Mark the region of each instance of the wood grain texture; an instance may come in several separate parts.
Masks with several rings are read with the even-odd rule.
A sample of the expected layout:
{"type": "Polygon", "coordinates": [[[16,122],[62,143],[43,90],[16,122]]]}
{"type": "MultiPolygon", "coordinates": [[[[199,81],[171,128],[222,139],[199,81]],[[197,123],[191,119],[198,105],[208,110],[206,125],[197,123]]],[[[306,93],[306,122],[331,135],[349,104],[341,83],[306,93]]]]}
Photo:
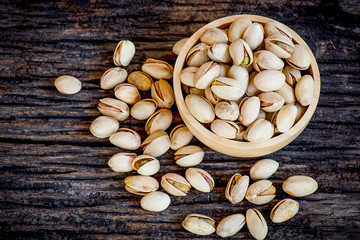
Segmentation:
{"type": "MultiPolygon", "coordinates": [[[[322,82],[320,100],[316,111],[308,126],[300,136],[285,148],[265,157],[279,160],[280,168],[271,179],[277,189],[277,199],[259,208],[270,225],[267,239],[360,239],[360,106],[359,10],[357,1],[350,0],[310,1],[232,1],[228,0],[214,1],[152,1],[138,0],[132,1],[76,0],[54,1],[4,1],[0,3],[0,233],[0,239],[221,239],[215,235],[200,237],[187,232],[181,226],[181,222],[190,211],[214,217],[218,223],[225,216],[235,213],[243,213],[253,205],[246,201],[234,206],[225,199],[224,192],[227,181],[233,173],[248,174],[250,167],[258,159],[240,159],[220,154],[204,146],[195,139],[192,143],[201,146],[206,153],[204,161],[199,165],[213,176],[216,182],[215,190],[207,194],[193,190],[185,197],[171,197],[172,204],[165,212],[153,213],[140,209],[140,198],[125,191],[123,179],[130,174],[115,174],[107,165],[108,159],[114,154],[123,150],[113,146],[107,140],[94,138],[89,132],[89,125],[99,114],[96,109],[97,99],[114,96],[112,92],[99,89],[99,79],[104,71],[113,66],[112,53],[119,39],[131,39],[138,49],[131,65],[126,68],[129,72],[140,68],[147,57],[160,58],[174,64],[176,57],[171,52],[172,45],[178,40],[188,36],[207,23],[221,17],[238,14],[253,14],[266,16],[281,21],[297,32],[308,44],[318,61],[322,82]],[[318,181],[320,187],[314,195],[298,199],[301,210],[292,220],[280,224],[271,223],[269,217],[271,209],[278,201],[289,196],[281,190],[281,183],[288,177],[297,174],[309,175],[318,181]],[[82,80],[83,88],[77,95],[68,96],[58,93],[53,84],[56,77],[63,74],[72,74],[82,80]]],[[[184,173],[184,169],[174,164],[173,150],[160,157],[161,169],[154,177],[159,180],[165,172],[184,173]]],[[[144,122],[130,119],[120,124],[138,131],[145,139],[144,122]]],[[[231,239],[252,239],[245,227],[231,239]]],[[[180,115],[176,113],[171,128],[181,122],[180,115]]]]}

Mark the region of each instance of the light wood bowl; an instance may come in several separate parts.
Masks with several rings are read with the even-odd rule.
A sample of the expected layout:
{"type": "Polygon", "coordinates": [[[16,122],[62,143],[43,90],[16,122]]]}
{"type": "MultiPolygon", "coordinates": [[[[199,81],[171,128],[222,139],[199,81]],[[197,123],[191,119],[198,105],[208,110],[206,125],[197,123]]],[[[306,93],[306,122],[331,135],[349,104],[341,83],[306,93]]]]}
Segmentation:
{"type": "Polygon", "coordinates": [[[265,17],[254,15],[233,15],[216,20],[204,26],[194,33],[186,43],[179,54],[175,63],[173,83],[177,108],[185,124],[194,135],[198,139],[204,144],[213,149],[224,154],[237,157],[257,157],[266,155],[274,152],[284,147],[294,140],[306,127],[315,111],[319,99],[320,91],[320,74],[316,60],[311,50],[302,38],[295,32],[292,29],[288,28],[293,37],[293,41],[303,46],[308,52],[311,58],[311,64],[308,70],[308,74],[312,75],[314,82],[314,92],[312,101],[302,118],[289,130],[282,134],[260,143],[256,143],[244,142],[226,139],[215,134],[206,128],[194,118],[188,109],[184,101],[180,78],[180,73],[186,64],[185,59],[188,52],[199,40],[204,31],[214,27],[223,28],[227,27],[240,16],[249,18],[250,20],[264,24],[272,19],[265,17]]]}

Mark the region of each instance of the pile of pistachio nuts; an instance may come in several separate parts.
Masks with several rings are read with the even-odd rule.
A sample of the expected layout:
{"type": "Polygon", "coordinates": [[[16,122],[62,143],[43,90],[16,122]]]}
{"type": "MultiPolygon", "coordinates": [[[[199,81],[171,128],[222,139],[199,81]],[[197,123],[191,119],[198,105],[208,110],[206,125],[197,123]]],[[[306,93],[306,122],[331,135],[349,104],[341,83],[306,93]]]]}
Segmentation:
{"type": "MultiPolygon", "coordinates": [[[[187,67],[182,70],[180,77],[183,89],[186,95],[185,102],[189,110],[197,120],[216,134],[224,138],[257,143],[264,141],[289,130],[304,114],[313,97],[314,82],[312,76],[306,71],[309,67],[311,62],[310,55],[304,47],[293,42],[292,37],[286,26],[276,21],[272,20],[263,25],[257,22],[253,22],[245,17],[239,17],[226,29],[210,28],[205,31],[200,38],[200,42],[190,49],[186,57],[187,67]]],[[[182,45],[183,41],[177,44],[182,45]]]]}

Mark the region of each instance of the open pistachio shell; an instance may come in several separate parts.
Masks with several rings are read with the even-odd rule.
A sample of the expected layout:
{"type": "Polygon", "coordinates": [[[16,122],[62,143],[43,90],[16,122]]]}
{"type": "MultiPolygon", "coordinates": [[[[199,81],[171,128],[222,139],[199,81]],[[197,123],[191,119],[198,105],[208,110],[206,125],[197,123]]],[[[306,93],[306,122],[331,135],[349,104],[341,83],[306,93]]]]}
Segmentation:
{"type": "Polygon", "coordinates": [[[250,233],[256,240],[261,240],[265,239],[266,236],[268,231],[268,227],[266,222],[263,216],[258,210],[254,208],[255,209],[248,209],[246,213],[246,223],[250,233]]]}
{"type": "Polygon", "coordinates": [[[244,33],[248,27],[252,24],[252,21],[250,19],[242,17],[240,17],[233,22],[232,22],[229,28],[228,34],[229,42],[233,42],[238,39],[242,38],[244,33]]]}
{"type": "Polygon", "coordinates": [[[148,176],[134,175],[136,176],[130,176],[125,178],[124,183],[125,181],[125,188],[128,192],[133,193],[139,195],[145,195],[151,192],[155,191],[159,188],[159,184],[157,180],[155,178],[148,176]]]}
{"type": "Polygon", "coordinates": [[[169,137],[167,133],[161,130],[160,130],[153,133],[146,138],[141,145],[141,146],[143,150],[143,154],[148,155],[155,157],[157,157],[167,152],[171,146],[171,142],[169,137]]]}
{"type": "Polygon", "coordinates": [[[157,81],[151,85],[151,95],[154,100],[156,100],[157,104],[159,108],[171,108],[171,107],[174,103],[174,92],[171,86],[167,81],[160,79],[161,80],[157,81]]]}
{"type": "Polygon", "coordinates": [[[248,66],[252,64],[253,62],[253,53],[249,45],[242,39],[238,39],[231,43],[231,44],[229,48],[229,52],[232,59],[234,65],[239,65],[248,66]]]}
{"type": "Polygon", "coordinates": [[[159,171],[160,167],[160,162],[155,158],[151,156],[147,155],[139,155],[132,161],[132,165],[133,169],[137,171],[140,175],[153,175],[159,171]]]}
{"type": "Polygon", "coordinates": [[[130,63],[135,54],[135,46],[131,41],[127,40],[124,40],[119,42],[114,52],[113,59],[115,65],[118,66],[128,66],[130,63]]]}
{"type": "Polygon", "coordinates": [[[199,122],[204,123],[211,123],[215,118],[215,114],[213,105],[205,98],[194,94],[190,94],[185,97],[185,102],[188,108],[191,113],[199,122]]]}
{"type": "Polygon", "coordinates": [[[228,216],[221,220],[218,225],[216,230],[216,234],[224,238],[227,237],[233,236],[234,235],[239,231],[240,231],[245,224],[246,223],[245,218],[246,217],[242,214],[234,214],[229,216],[228,216]]]}
{"type": "Polygon", "coordinates": [[[136,119],[139,120],[145,120],[149,118],[155,111],[157,107],[157,102],[153,99],[143,99],[133,105],[131,109],[131,116],[136,119]]]}
{"type": "Polygon", "coordinates": [[[259,71],[270,70],[276,70],[280,71],[282,70],[284,66],[284,62],[278,57],[273,53],[269,51],[265,50],[261,50],[254,53],[254,61],[253,66],[256,71],[261,72],[259,71]]]}
{"type": "Polygon", "coordinates": [[[185,176],[187,180],[191,185],[192,186],[199,191],[204,192],[209,192],[214,188],[215,184],[214,180],[213,179],[210,174],[203,170],[198,168],[190,168],[186,170],[185,175],[185,176]]]}
{"type": "Polygon", "coordinates": [[[242,176],[241,174],[237,173],[232,176],[227,184],[225,191],[225,196],[232,204],[236,204],[241,202],[243,200],[249,185],[249,177],[247,176],[242,176]]]}
{"type": "Polygon", "coordinates": [[[134,153],[119,153],[114,155],[109,159],[108,164],[111,169],[116,172],[129,172],[133,170],[132,163],[132,162],[137,155],[134,153]]]}
{"type": "Polygon", "coordinates": [[[187,67],[182,70],[180,75],[180,79],[182,83],[190,87],[195,87],[194,83],[194,79],[195,73],[198,69],[198,67],[187,67]]]}
{"type": "Polygon", "coordinates": [[[250,185],[246,193],[245,198],[250,202],[257,205],[262,205],[267,203],[273,200],[275,197],[276,190],[271,181],[267,180],[260,180],[250,185]]]}
{"type": "Polygon", "coordinates": [[[215,232],[215,221],[211,218],[207,216],[204,215],[191,213],[192,214],[188,214],[182,223],[182,226],[188,231],[195,234],[200,235],[209,235],[215,232]]]}
{"type": "Polygon", "coordinates": [[[243,38],[248,44],[252,50],[253,50],[260,46],[264,38],[264,31],[263,26],[259,23],[252,23],[246,30],[244,33],[243,38]]]}
{"type": "Polygon", "coordinates": [[[208,49],[210,46],[204,43],[199,43],[190,49],[186,58],[187,65],[190,67],[198,67],[202,65],[209,60],[209,58],[207,54],[208,49]]]}
{"type": "Polygon", "coordinates": [[[165,210],[166,209],[167,209],[171,202],[171,200],[170,198],[166,193],[158,191],[154,191],[146,195],[141,199],[140,204],[143,209],[154,212],[160,212],[165,210]]]}
{"type": "Polygon", "coordinates": [[[161,179],[161,185],[164,190],[170,194],[176,196],[186,196],[191,187],[191,186],[184,177],[174,173],[168,173],[164,175],[163,175],[161,179]]]}
{"type": "Polygon", "coordinates": [[[297,176],[292,176],[285,180],[282,186],[283,190],[288,194],[292,196],[299,197],[303,197],[309,195],[313,193],[317,190],[318,186],[318,183],[312,178],[308,176],[299,175],[297,176]]]}
{"type": "Polygon", "coordinates": [[[232,61],[229,51],[229,45],[228,45],[224,43],[216,43],[209,47],[207,53],[209,58],[214,61],[221,63],[228,63],[232,61]]]}
{"type": "Polygon", "coordinates": [[[212,61],[202,64],[196,72],[194,78],[194,86],[199,89],[205,89],[210,86],[214,79],[219,76],[220,72],[220,68],[218,64],[212,61]]]}
{"type": "Polygon", "coordinates": [[[266,120],[262,119],[258,119],[249,126],[245,133],[244,138],[246,140],[252,143],[259,143],[270,139],[274,134],[274,127],[272,123],[266,120]]]}
{"type": "Polygon", "coordinates": [[[176,162],[179,166],[186,167],[196,166],[197,165],[201,163],[203,159],[205,154],[203,150],[199,147],[197,146],[189,145],[183,147],[179,149],[174,153],[174,157],[176,162]]]}
{"type": "Polygon", "coordinates": [[[280,94],[273,92],[264,92],[258,95],[258,96],[260,100],[261,109],[265,111],[266,112],[275,112],[279,110],[284,104],[285,100],[280,94]]]}
{"type": "Polygon", "coordinates": [[[297,100],[302,106],[306,106],[310,105],[311,101],[313,100],[314,82],[312,77],[310,76],[312,75],[303,75],[298,81],[295,88],[295,95],[297,100]]]}
{"type": "Polygon", "coordinates": [[[198,95],[204,97],[205,97],[205,90],[203,89],[199,89],[194,87],[189,89],[189,94],[193,94],[198,95]]]}
{"type": "Polygon", "coordinates": [[[211,89],[211,87],[209,87],[204,90],[205,96],[208,101],[214,105],[215,105],[222,100],[220,99],[222,98],[218,97],[216,94],[215,95],[211,89]]]}
{"type": "Polygon", "coordinates": [[[264,40],[265,44],[265,48],[269,51],[273,53],[280,58],[290,58],[294,50],[294,45],[292,41],[292,40],[285,36],[280,33],[276,33],[269,36],[264,40]]]}
{"type": "Polygon", "coordinates": [[[172,50],[175,55],[178,55],[181,51],[181,50],[189,38],[184,38],[176,42],[173,46],[172,50]]]}
{"type": "Polygon", "coordinates": [[[139,134],[135,131],[131,129],[125,128],[119,128],[118,131],[110,136],[109,141],[116,146],[117,146],[124,149],[131,150],[136,150],[140,147],[141,139],[139,134]]]}
{"type": "Polygon", "coordinates": [[[218,77],[212,82],[211,86],[211,90],[219,97],[226,100],[235,101],[241,98],[245,93],[246,89],[243,83],[242,83],[237,80],[231,78],[225,77],[218,77]]]}
{"type": "Polygon", "coordinates": [[[223,101],[218,103],[215,106],[215,113],[218,118],[225,120],[234,121],[237,119],[238,119],[239,113],[239,108],[235,101],[223,101]]]}
{"type": "Polygon", "coordinates": [[[294,68],[288,65],[286,65],[283,70],[283,74],[284,74],[286,78],[286,82],[290,85],[288,86],[294,87],[297,82],[301,77],[301,73],[300,70],[294,68]]]}
{"type": "Polygon", "coordinates": [[[272,123],[276,126],[275,128],[275,132],[280,132],[282,133],[288,131],[294,124],[296,119],[297,113],[297,108],[294,106],[296,105],[288,104],[286,105],[285,105],[273,116],[272,123]]]}
{"type": "Polygon", "coordinates": [[[212,45],[216,43],[226,43],[228,42],[228,38],[226,32],[218,28],[209,28],[203,33],[200,39],[201,42],[210,45],[212,45]]]}
{"type": "Polygon", "coordinates": [[[171,125],[173,117],[171,111],[167,109],[159,109],[159,110],[154,113],[154,114],[150,116],[145,125],[145,132],[146,130],[147,134],[151,134],[155,132],[160,130],[164,130],[164,131],[171,125]]]}
{"type": "Polygon", "coordinates": [[[256,120],[260,110],[260,101],[259,97],[254,96],[254,97],[247,98],[243,99],[239,106],[239,120],[244,126],[248,126],[253,122],[256,120]]]}
{"type": "Polygon", "coordinates": [[[118,121],[122,121],[126,120],[129,116],[129,108],[127,104],[126,103],[116,99],[110,98],[104,98],[99,100],[99,103],[97,107],[100,113],[104,115],[112,117],[118,121]]]}
{"type": "Polygon", "coordinates": [[[299,204],[297,201],[287,198],[288,199],[284,199],[277,203],[273,208],[270,214],[270,219],[275,223],[280,223],[286,221],[295,216],[299,209],[299,204]]]}
{"type": "Polygon", "coordinates": [[[175,127],[174,128],[169,135],[171,142],[171,149],[176,150],[189,144],[193,138],[193,135],[187,127],[183,124],[182,124],[175,127]]]}
{"type": "Polygon", "coordinates": [[[171,79],[173,75],[173,67],[169,64],[167,62],[150,58],[144,62],[144,63],[142,67],[142,71],[147,73],[152,77],[156,79],[171,79]]]}
{"type": "Polygon", "coordinates": [[[288,64],[292,67],[299,70],[305,70],[309,68],[311,61],[310,55],[304,47],[298,44],[295,44],[294,47],[293,53],[290,58],[285,59],[288,64]]]}
{"type": "Polygon", "coordinates": [[[265,92],[270,91],[275,91],[281,88],[285,82],[285,76],[282,72],[274,70],[265,70],[256,74],[254,78],[254,84],[256,88],[260,90],[265,92]]]}
{"type": "Polygon", "coordinates": [[[141,98],[140,94],[138,90],[134,85],[126,83],[122,83],[122,84],[117,85],[114,90],[115,97],[120,100],[130,105],[132,105],[139,101],[141,98]]]}
{"type": "Polygon", "coordinates": [[[222,137],[229,139],[234,139],[236,136],[240,131],[240,130],[237,124],[231,121],[228,121],[220,119],[215,119],[211,124],[210,129],[216,134],[222,137]]]}
{"type": "Polygon", "coordinates": [[[282,34],[290,39],[292,39],[292,36],[290,32],[287,27],[283,24],[279,22],[274,20],[271,20],[266,23],[264,28],[265,32],[265,35],[268,36],[273,34],[278,33],[282,34]]]}
{"type": "Polygon", "coordinates": [[[279,166],[279,164],[277,161],[270,159],[264,159],[257,161],[250,169],[250,177],[255,181],[269,178],[271,176],[275,173],[279,166]]]}
{"type": "Polygon", "coordinates": [[[110,136],[118,130],[119,126],[119,122],[113,118],[112,117],[104,116],[100,116],[93,121],[90,126],[90,131],[95,137],[100,138],[106,138],[110,136]]]}
{"type": "Polygon", "coordinates": [[[103,89],[112,89],[117,85],[121,83],[125,82],[128,75],[127,71],[125,69],[118,67],[114,67],[116,68],[111,68],[106,71],[105,71],[100,80],[100,87],[103,89]]]}
{"type": "Polygon", "coordinates": [[[141,91],[146,91],[150,90],[153,81],[150,75],[144,72],[140,71],[135,71],[131,73],[130,73],[127,79],[127,81],[135,86],[141,91]]]}

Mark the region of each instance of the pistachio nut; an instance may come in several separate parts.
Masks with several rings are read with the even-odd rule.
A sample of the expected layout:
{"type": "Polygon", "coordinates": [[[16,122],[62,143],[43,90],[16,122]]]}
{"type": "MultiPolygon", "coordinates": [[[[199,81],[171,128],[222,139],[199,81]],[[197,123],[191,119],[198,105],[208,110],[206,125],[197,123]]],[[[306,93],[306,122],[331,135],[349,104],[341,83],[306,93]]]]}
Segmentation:
{"type": "Polygon", "coordinates": [[[127,40],[123,40],[119,42],[114,52],[113,57],[114,64],[117,66],[128,66],[130,63],[135,54],[135,46],[131,41],[127,40]]]}
{"type": "Polygon", "coordinates": [[[146,195],[141,199],[140,204],[143,209],[154,212],[160,212],[165,210],[166,209],[167,209],[171,202],[171,200],[170,198],[166,193],[158,191],[154,191],[146,195]]]}
{"type": "Polygon", "coordinates": [[[297,109],[297,115],[295,121],[296,122],[298,122],[305,113],[307,109],[308,108],[303,106],[299,103],[297,101],[295,105],[297,109]]]}
{"type": "Polygon", "coordinates": [[[288,64],[292,67],[299,70],[305,70],[309,68],[311,61],[310,55],[304,47],[298,44],[295,44],[294,47],[293,53],[290,58],[285,59],[288,64]]]}
{"type": "Polygon", "coordinates": [[[193,138],[193,134],[190,131],[184,124],[180,124],[175,127],[174,128],[169,135],[171,142],[171,149],[176,150],[189,144],[193,138]]]}
{"type": "Polygon", "coordinates": [[[270,139],[274,134],[274,127],[272,123],[266,120],[262,119],[258,119],[249,126],[245,133],[244,138],[246,140],[252,143],[259,143],[270,139]]]}
{"type": "Polygon", "coordinates": [[[294,87],[297,82],[301,77],[301,73],[300,70],[294,68],[288,65],[286,65],[283,70],[283,74],[284,74],[286,78],[286,82],[292,87],[294,87]]]}
{"type": "Polygon", "coordinates": [[[277,161],[270,159],[264,159],[257,161],[250,169],[250,177],[255,181],[260,180],[267,179],[275,173],[279,166],[279,164],[277,161]]]}
{"type": "Polygon", "coordinates": [[[181,148],[177,150],[174,154],[174,158],[176,162],[179,166],[186,167],[190,167],[195,166],[201,163],[203,159],[205,154],[203,150],[200,147],[192,145],[188,145],[181,148]]]}
{"type": "Polygon", "coordinates": [[[90,127],[90,131],[95,137],[100,138],[106,138],[108,137],[117,131],[119,127],[119,122],[113,118],[112,117],[104,116],[99,116],[91,123],[90,127]]]}
{"type": "Polygon", "coordinates": [[[129,115],[129,108],[127,104],[119,100],[110,98],[104,98],[99,100],[99,103],[97,107],[100,113],[104,115],[112,117],[117,120],[119,121],[123,121],[127,119],[129,115]]]}
{"type": "Polygon", "coordinates": [[[127,79],[128,83],[132,84],[137,87],[140,91],[146,91],[150,90],[153,81],[150,75],[144,72],[140,71],[135,71],[131,73],[130,73],[127,79]]]}
{"type": "Polygon", "coordinates": [[[243,130],[239,132],[236,136],[234,140],[243,141],[244,139],[244,137],[245,131],[243,130]]]}
{"type": "Polygon", "coordinates": [[[275,128],[275,132],[280,133],[278,132],[282,133],[288,131],[294,124],[296,119],[297,113],[297,108],[294,106],[296,105],[288,104],[286,105],[285,105],[274,115],[272,119],[272,123],[276,126],[275,128]]]}
{"type": "Polygon", "coordinates": [[[180,74],[180,81],[184,84],[190,87],[195,87],[194,83],[194,79],[195,73],[198,69],[198,67],[187,67],[182,70],[180,74]]]}
{"type": "Polygon", "coordinates": [[[142,67],[142,71],[148,73],[152,78],[159,79],[171,79],[173,75],[173,67],[169,64],[167,62],[150,58],[144,62],[144,63],[142,67]]]}
{"type": "Polygon", "coordinates": [[[284,199],[277,203],[273,208],[270,214],[270,219],[275,223],[280,223],[286,221],[290,219],[296,215],[299,209],[299,204],[297,201],[287,198],[288,199],[284,199]]]}
{"type": "Polygon", "coordinates": [[[266,50],[267,50],[273,53],[280,58],[290,58],[294,50],[294,45],[292,41],[292,40],[280,33],[276,33],[267,37],[264,41],[266,50]]]}
{"type": "Polygon", "coordinates": [[[127,83],[124,83],[117,85],[114,90],[115,97],[120,100],[130,105],[132,105],[134,104],[141,99],[141,98],[140,94],[138,90],[134,85],[127,83]]]}
{"type": "Polygon", "coordinates": [[[109,159],[108,164],[111,169],[116,172],[129,172],[133,170],[132,163],[132,162],[137,155],[134,153],[119,153],[114,155],[109,159]]]}
{"type": "Polygon", "coordinates": [[[248,126],[257,119],[260,109],[260,101],[259,97],[253,96],[255,97],[249,97],[242,100],[239,106],[239,120],[244,126],[248,126]]]}
{"type": "Polygon", "coordinates": [[[252,23],[245,31],[243,37],[243,38],[248,44],[252,50],[253,50],[260,46],[263,41],[264,37],[264,29],[262,25],[258,23],[252,23]]]}
{"type": "Polygon", "coordinates": [[[249,81],[249,74],[245,67],[233,65],[229,70],[227,76],[228,77],[237,80],[244,89],[247,89],[249,81]]]}
{"type": "Polygon", "coordinates": [[[264,92],[258,95],[260,102],[261,109],[265,111],[266,112],[275,112],[279,110],[284,104],[285,100],[280,94],[273,92],[264,92]]]}
{"type": "Polygon", "coordinates": [[[240,231],[245,224],[246,223],[245,218],[246,217],[242,214],[234,214],[229,216],[228,216],[221,220],[218,225],[216,230],[216,234],[224,238],[227,237],[233,236],[234,235],[239,231],[240,231]]]}
{"type": "Polygon", "coordinates": [[[139,120],[145,120],[149,118],[155,111],[157,107],[157,102],[153,99],[142,99],[134,104],[131,109],[131,116],[136,119],[139,120]]]}
{"type": "Polygon", "coordinates": [[[275,197],[276,190],[271,181],[267,180],[260,180],[250,185],[246,193],[245,198],[250,202],[254,204],[259,205],[265,204],[273,200],[275,197]]]}
{"type": "Polygon", "coordinates": [[[204,215],[191,213],[192,214],[188,214],[182,223],[182,226],[188,231],[195,234],[200,235],[209,235],[215,232],[215,221],[211,218],[207,216],[204,215]]]}
{"type": "Polygon", "coordinates": [[[216,43],[209,47],[207,53],[209,58],[214,61],[221,63],[227,63],[231,62],[231,59],[229,51],[229,45],[228,45],[224,43],[216,43]]]}
{"type": "Polygon", "coordinates": [[[176,42],[173,46],[172,50],[175,55],[179,55],[179,54],[181,51],[183,47],[189,38],[184,38],[176,42]]]}
{"type": "Polygon", "coordinates": [[[68,75],[64,75],[57,78],[56,79],[54,83],[55,86],[58,91],[63,94],[73,94],[78,93],[81,89],[81,82],[76,78],[72,76],[68,75]]]}
{"type": "Polygon", "coordinates": [[[228,38],[226,32],[218,28],[209,28],[204,32],[200,38],[200,41],[203,43],[210,45],[210,46],[216,43],[228,43],[228,38]]]}
{"type": "Polygon", "coordinates": [[[295,104],[296,99],[295,98],[295,90],[290,86],[286,83],[284,83],[282,87],[274,92],[280,95],[284,98],[284,103],[287,104],[295,104]]]}
{"type": "Polygon", "coordinates": [[[170,149],[171,143],[170,139],[167,133],[161,130],[153,133],[146,138],[141,145],[141,146],[143,150],[143,154],[148,155],[155,157],[157,157],[165,153],[170,149]]]}
{"type": "Polygon", "coordinates": [[[220,72],[219,77],[226,77],[231,66],[227,64],[223,63],[220,63],[218,64],[220,68],[220,72]]]}
{"type": "Polygon", "coordinates": [[[208,61],[209,59],[208,55],[207,54],[208,49],[210,46],[204,43],[198,43],[198,44],[191,48],[188,53],[186,57],[186,61],[188,66],[191,67],[198,67],[202,65],[208,61]]]}
{"type": "Polygon", "coordinates": [[[268,231],[268,227],[266,222],[263,216],[257,209],[253,208],[254,209],[248,209],[246,213],[246,223],[250,233],[256,240],[261,240],[265,239],[266,236],[268,231]]]}
{"type": "Polygon", "coordinates": [[[283,24],[279,22],[274,20],[271,20],[266,23],[264,28],[266,37],[276,33],[280,33],[285,36],[289,38],[290,39],[292,39],[292,36],[290,32],[287,27],[283,24]]]}
{"type": "Polygon", "coordinates": [[[262,110],[261,111],[260,109],[259,114],[256,120],[259,119],[266,119],[266,112],[262,110]]]}
{"type": "Polygon", "coordinates": [[[231,121],[228,121],[220,119],[215,119],[211,124],[210,129],[216,134],[222,137],[230,139],[234,139],[236,136],[240,131],[240,130],[237,124],[231,121]]]}
{"type": "Polygon", "coordinates": [[[253,66],[255,70],[259,72],[265,70],[276,70],[280,71],[282,70],[284,66],[284,62],[278,57],[273,53],[269,51],[265,50],[261,50],[254,53],[254,61],[253,66]]]}
{"type": "Polygon", "coordinates": [[[190,168],[186,170],[185,175],[185,176],[187,180],[191,185],[193,187],[197,190],[203,192],[209,192],[214,188],[215,184],[215,183],[213,179],[210,174],[203,170],[198,168],[190,168]]]}
{"type": "Polygon", "coordinates": [[[314,82],[312,77],[310,76],[312,75],[303,75],[298,81],[295,88],[295,95],[297,100],[302,106],[306,106],[310,105],[311,101],[313,100],[313,96],[314,82]]]}
{"type": "Polygon", "coordinates": [[[233,60],[234,65],[239,65],[248,66],[252,64],[253,62],[253,54],[251,49],[249,45],[242,39],[238,39],[231,43],[231,44],[229,48],[229,52],[232,60],[233,60]]]}
{"type": "Polygon", "coordinates": [[[204,90],[204,92],[205,96],[208,101],[214,105],[215,105],[221,101],[221,97],[220,99],[216,94],[215,95],[211,89],[211,87],[209,87],[204,90]]]}
{"type": "Polygon", "coordinates": [[[212,82],[211,86],[211,90],[219,97],[225,100],[236,101],[242,97],[245,94],[246,88],[245,84],[240,82],[240,81],[230,78],[226,77],[218,77],[212,82]]]}
{"type": "Polygon", "coordinates": [[[171,108],[171,107],[174,103],[174,92],[171,86],[167,81],[160,79],[161,80],[157,81],[151,85],[151,95],[154,100],[156,100],[157,104],[159,108],[171,108]]]}
{"type": "Polygon", "coordinates": [[[161,179],[161,185],[164,190],[170,194],[176,196],[186,196],[189,191],[191,187],[191,186],[184,177],[174,173],[168,173],[164,175],[163,175],[161,179]]]}
{"type": "Polygon", "coordinates": [[[201,89],[205,89],[210,86],[214,79],[218,77],[220,73],[220,66],[216,63],[212,61],[210,61],[201,65],[199,68],[196,72],[194,78],[194,84],[196,88],[201,89]]]}
{"type": "Polygon", "coordinates": [[[188,108],[191,113],[199,122],[204,123],[211,123],[215,118],[215,113],[213,105],[205,98],[194,94],[190,94],[185,97],[185,102],[188,108]]]}
{"type": "Polygon", "coordinates": [[[119,128],[117,132],[111,135],[109,139],[112,144],[121,148],[131,150],[136,150],[140,147],[141,139],[139,134],[135,131],[131,129],[125,128],[119,128]]]}
{"type": "Polygon", "coordinates": [[[285,82],[285,76],[282,72],[274,70],[265,70],[256,74],[254,78],[254,84],[256,88],[262,91],[275,91],[282,87],[285,82]]]}
{"type": "Polygon", "coordinates": [[[240,17],[233,22],[232,22],[229,28],[228,35],[229,42],[233,42],[238,39],[242,38],[244,33],[248,27],[252,24],[252,21],[250,19],[242,17],[240,17]]]}
{"type": "Polygon", "coordinates": [[[128,192],[139,195],[145,195],[151,192],[152,192],[156,191],[159,187],[159,185],[158,181],[154,178],[149,176],[136,175],[134,176],[130,176],[125,178],[124,183],[125,181],[125,188],[128,192]]]}
{"type": "Polygon", "coordinates": [[[217,103],[215,106],[215,113],[217,117],[224,120],[235,121],[239,116],[239,108],[237,104],[233,101],[224,101],[217,103]]]}
{"type": "Polygon", "coordinates": [[[125,69],[118,67],[114,67],[116,68],[111,68],[106,71],[105,71],[100,80],[100,87],[105,90],[112,89],[117,85],[121,83],[125,82],[128,75],[127,71],[125,69]]]}
{"type": "Polygon", "coordinates": [[[295,197],[303,197],[309,195],[313,193],[317,190],[318,186],[318,183],[312,178],[308,176],[299,175],[297,176],[292,176],[285,180],[282,186],[283,190],[288,194],[295,197]]]}
{"type": "Polygon", "coordinates": [[[255,87],[254,80],[254,79],[257,74],[257,72],[255,71],[252,73],[251,74],[249,78],[249,81],[248,86],[246,91],[246,95],[249,96],[249,97],[258,95],[261,91],[255,87]]]}
{"type": "Polygon", "coordinates": [[[198,95],[204,97],[205,97],[205,90],[203,89],[199,89],[194,87],[189,89],[189,94],[193,94],[198,95]]]}
{"type": "Polygon", "coordinates": [[[247,176],[242,176],[241,174],[237,173],[232,176],[227,184],[225,191],[225,196],[232,204],[236,204],[241,202],[243,200],[249,185],[249,177],[247,176]]]}
{"type": "Polygon", "coordinates": [[[159,171],[160,167],[160,162],[155,158],[151,156],[147,155],[139,155],[132,161],[132,165],[133,169],[137,171],[140,175],[153,175],[159,171]]]}
{"type": "Polygon", "coordinates": [[[173,117],[171,111],[167,109],[160,109],[150,116],[145,125],[145,130],[147,133],[149,135],[159,130],[164,130],[164,131],[171,125],[173,117]]]}

